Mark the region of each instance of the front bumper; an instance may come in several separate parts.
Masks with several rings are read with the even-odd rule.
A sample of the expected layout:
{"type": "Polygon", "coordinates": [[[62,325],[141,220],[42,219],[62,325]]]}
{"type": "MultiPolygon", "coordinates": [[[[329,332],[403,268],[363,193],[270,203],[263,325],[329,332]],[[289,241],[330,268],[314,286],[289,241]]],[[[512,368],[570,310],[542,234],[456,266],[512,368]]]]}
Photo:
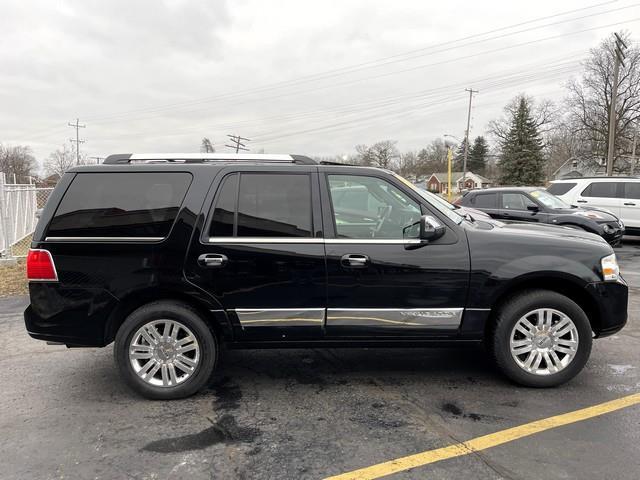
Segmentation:
{"type": "Polygon", "coordinates": [[[620,243],[625,232],[624,225],[620,222],[616,222],[612,221],[599,224],[599,235],[609,243],[609,244],[614,246],[620,243]]]}
{"type": "Polygon", "coordinates": [[[614,334],[622,329],[625,325],[627,321],[628,289],[626,282],[622,279],[618,282],[598,282],[590,283],[585,287],[590,296],[594,299],[597,309],[598,320],[592,326],[596,337],[603,337],[614,334]]]}

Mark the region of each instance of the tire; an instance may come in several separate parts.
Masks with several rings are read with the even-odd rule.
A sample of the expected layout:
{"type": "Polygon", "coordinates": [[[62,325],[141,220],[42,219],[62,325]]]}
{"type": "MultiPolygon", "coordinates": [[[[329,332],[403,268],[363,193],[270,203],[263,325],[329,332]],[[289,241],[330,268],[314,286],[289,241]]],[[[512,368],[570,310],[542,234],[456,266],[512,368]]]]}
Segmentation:
{"type": "Polygon", "coordinates": [[[172,301],[158,301],[140,307],[128,316],[117,332],[114,347],[114,355],[116,364],[122,377],[131,388],[146,398],[163,400],[184,398],[193,395],[208,383],[216,367],[218,358],[218,343],[215,334],[208,326],[196,310],[186,304],[172,301]]]}
{"type": "Polygon", "coordinates": [[[506,301],[498,310],[493,327],[488,334],[487,342],[489,351],[498,369],[511,380],[519,384],[530,387],[553,387],[569,381],[581,371],[589,358],[592,346],[592,328],[585,313],[574,301],[563,295],[549,290],[526,290],[506,301]],[[535,328],[530,330],[521,322],[524,317],[535,328]],[[538,331],[540,315],[541,310],[544,319],[542,331],[538,331]],[[524,332],[537,332],[527,337],[524,332]],[[572,346],[577,342],[577,347],[572,346]]]}

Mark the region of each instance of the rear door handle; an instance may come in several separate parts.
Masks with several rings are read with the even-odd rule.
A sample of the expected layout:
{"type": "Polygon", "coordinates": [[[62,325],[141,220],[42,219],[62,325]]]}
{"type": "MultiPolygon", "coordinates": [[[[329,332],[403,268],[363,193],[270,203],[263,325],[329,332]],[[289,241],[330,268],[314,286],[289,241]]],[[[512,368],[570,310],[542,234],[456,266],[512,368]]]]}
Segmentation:
{"type": "Polygon", "coordinates": [[[363,268],[367,266],[369,262],[369,258],[367,255],[357,254],[346,254],[341,257],[341,265],[345,267],[354,268],[363,268]]]}
{"type": "Polygon", "coordinates": [[[198,257],[198,263],[203,266],[209,268],[219,268],[223,267],[227,264],[228,260],[228,256],[221,254],[203,254],[198,257]]]}
{"type": "Polygon", "coordinates": [[[576,200],[577,203],[587,203],[587,201],[585,200],[576,200]]]}
{"type": "Polygon", "coordinates": [[[626,206],[635,206],[636,204],[631,202],[627,202],[623,204],[626,206]]]}

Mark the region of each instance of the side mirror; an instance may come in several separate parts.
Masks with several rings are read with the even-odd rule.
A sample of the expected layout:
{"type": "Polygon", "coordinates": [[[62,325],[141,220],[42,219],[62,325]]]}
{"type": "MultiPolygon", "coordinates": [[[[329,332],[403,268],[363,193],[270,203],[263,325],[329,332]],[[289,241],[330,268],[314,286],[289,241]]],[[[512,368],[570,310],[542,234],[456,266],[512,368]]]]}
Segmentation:
{"type": "Polygon", "coordinates": [[[434,240],[443,236],[445,232],[445,227],[436,219],[432,216],[428,215],[423,215],[420,220],[420,239],[422,240],[429,241],[434,240]]]}
{"type": "Polygon", "coordinates": [[[538,212],[539,210],[539,206],[537,205],[528,205],[527,208],[527,210],[534,212],[538,212]]]}

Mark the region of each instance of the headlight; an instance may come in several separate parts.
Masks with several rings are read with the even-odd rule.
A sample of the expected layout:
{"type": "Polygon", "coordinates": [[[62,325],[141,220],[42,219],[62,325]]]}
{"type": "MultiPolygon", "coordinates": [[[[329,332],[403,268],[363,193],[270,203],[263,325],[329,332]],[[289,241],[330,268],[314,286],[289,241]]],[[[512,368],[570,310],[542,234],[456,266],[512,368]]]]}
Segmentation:
{"type": "Polygon", "coordinates": [[[603,277],[604,281],[617,281],[619,278],[619,268],[616,257],[615,253],[601,259],[601,265],[603,277]]]}
{"type": "Polygon", "coordinates": [[[606,223],[603,227],[605,233],[610,234],[615,232],[615,228],[607,224],[606,223]]]}
{"type": "Polygon", "coordinates": [[[594,211],[583,211],[579,212],[576,212],[573,214],[593,219],[604,219],[604,217],[598,213],[594,211]]]}

